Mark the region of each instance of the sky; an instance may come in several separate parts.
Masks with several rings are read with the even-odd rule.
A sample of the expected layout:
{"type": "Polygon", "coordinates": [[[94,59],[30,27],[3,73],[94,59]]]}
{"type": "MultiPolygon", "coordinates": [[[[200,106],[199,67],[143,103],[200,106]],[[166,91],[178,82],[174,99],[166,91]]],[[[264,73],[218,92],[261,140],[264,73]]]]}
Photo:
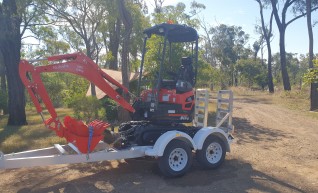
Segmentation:
{"type": "MultiPolygon", "coordinates": [[[[219,24],[233,25],[242,27],[244,31],[250,35],[250,39],[248,44],[252,46],[254,42],[258,39],[259,35],[255,33],[255,25],[260,22],[259,8],[258,3],[254,0],[196,0],[197,2],[205,5],[206,9],[199,14],[200,18],[204,18],[204,20],[212,26],[215,26],[219,24]]],[[[287,27],[285,43],[287,52],[292,53],[304,54],[308,53],[308,34],[306,22],[306,18],[304,17],[292,23],[287,27]]],[[[274,38],[271,44],[273,53],[279,52],[279,35],[277,27],[275,20],[273,20],[273,28],[274,38]]],[[[179,2],[183,2],[188,8],[193,0],[165,0],[164,5],[174,5],[179,2]]],[[[149,11],[153,10],[153,0],[146,0],[148,7],[149,11]]],[[[318,27],[313,27],[314,35],[314,41],[318,34],[318,27]]],[[[269,13],[268,11],[264,13],[265,21],[269,21],[269,13]]],[[[318,52],[318,43],[314,44],[314,52],[318,52]]],[[[318,18],[318,13],[314,13],[313,18],[318,18]]],[[[286,19],[292,18],[293,14],[289,14],[286,19]]],[[[199,33],[203,33],[200,30],[199,33]]]]}

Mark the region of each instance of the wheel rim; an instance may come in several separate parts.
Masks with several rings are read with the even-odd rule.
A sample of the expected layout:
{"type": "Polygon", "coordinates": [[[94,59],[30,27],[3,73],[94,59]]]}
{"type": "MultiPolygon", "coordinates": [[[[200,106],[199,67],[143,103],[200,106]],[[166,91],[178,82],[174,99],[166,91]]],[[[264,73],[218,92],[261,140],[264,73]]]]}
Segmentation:
{"type": "Polygon", "coordinates": [[[215,164],[221,160],[222,154],[222,148],[220,144],[215,142],[212,143],[207,147],[206,152],[206,157],[208,161],[209,162],[213,164],[215,164]]]}
{"type": "Polygon", "coordinates": [[[188,161],[188,156],[185,150],[181,148],[176,148],[170,153],[169,158],[169,165],[172,170],[176,171],[180,171],[185,168],[188,161]]]}

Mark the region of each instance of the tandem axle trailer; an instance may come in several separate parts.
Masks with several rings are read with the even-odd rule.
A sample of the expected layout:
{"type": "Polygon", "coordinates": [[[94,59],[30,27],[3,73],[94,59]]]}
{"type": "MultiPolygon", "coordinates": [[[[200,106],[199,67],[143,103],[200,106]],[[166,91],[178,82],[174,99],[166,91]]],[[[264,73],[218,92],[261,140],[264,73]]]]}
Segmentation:
{"type": "Polygon", "coordinates": [[[233,95],[231,91],[219,91],[217,99],[217,108],[216,127],[207,127],[209,96],[208,90],[196,90],[196,101],[194,125],[200,127],[192,137],[187,133],[177,130],[170,130],[162,134],[156,141],[153,146],[132,146],[125,148],[117,149],[104,142],[100,141],[97,145],[94,151],[86,154],[81,152],[73,143],[62,145],[56,144],[52,147],[8,154],[4,154],[0,151],[0,169],[16,168],[27,167],[44,166],[60,164],[67,164],[106,161],[144,157],[147,156],[158,158],[159,167],[163,174],[171,177],[180,176],[186,173],[191,166],[193,157],[191,152],[194,152],[199,163],[206,168],[215,168],[222,164],[225,158],[226,152],[230,152],[230,145],[234,139],[232,135],[234,129],[232,123],[233,95]]]}

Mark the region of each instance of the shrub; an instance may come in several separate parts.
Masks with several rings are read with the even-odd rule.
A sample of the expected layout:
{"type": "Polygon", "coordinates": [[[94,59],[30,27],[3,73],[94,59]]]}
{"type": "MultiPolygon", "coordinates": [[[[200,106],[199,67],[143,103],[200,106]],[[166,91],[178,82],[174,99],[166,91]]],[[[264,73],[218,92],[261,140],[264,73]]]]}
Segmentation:
{"type": "Polygon", "coordinates": [[[99,100],[95,97],[89,96],[90,97],[82,96],[76,96],[78,97],[74,97],[74,99],[71,105],[74,111],[74,116],[78,119],[85,121],[87,123],[93,120],[97,119],[101,120],[105,120],[106,116],[106,112],[102,105],[101,101],[99,100]]]}
{"type": "Polygon", "coordinates": [[[112,122],[114,122],[118,120],[118,107],[117,103],[113,100],[106,96],[102,99],[101,100],[102,105],[106,112],[106,117],[107,121],[112,122]]]}
{"type": "Polygon", "coordinates": [[[308,85],[312,83],[318,83],[318,60],[314,60],[315,68],[308,69],[308,70],[303,76],[303,83],[306,85],[308,85]]]}

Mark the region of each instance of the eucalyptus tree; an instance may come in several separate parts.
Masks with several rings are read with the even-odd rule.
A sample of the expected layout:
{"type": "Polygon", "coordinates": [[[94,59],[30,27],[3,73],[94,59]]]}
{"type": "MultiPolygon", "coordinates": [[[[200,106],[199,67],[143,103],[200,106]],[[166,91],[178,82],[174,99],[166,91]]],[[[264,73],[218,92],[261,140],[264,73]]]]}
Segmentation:
{"type": "MultiPolygon", "coordinates": [[[[75,32],[76,35],[79,36],[84,46],[85,51],[87,56],[94,60],[98,58],[99,48],[96,44],[98,33],[98,28],[100,25],[102,20],[106,18],[107,12],[105,7],[107,6],[105,1],[99,0],[81,0],[59,1],[57,0],[53,1],[49,1],[43,0],[49,8],[48,13],[52,12],[51,16],[57,20],[60,24],[64,24],[64,30],[70,29],[75,32]]],[[[96,96],[95,86],[92,83],[91,95],[96,96]]]]}
{"type": "Polygon", "coordinates": [[[119,12],[118,11],[118,7],[117,0],[105,0],[106,4],[107,4],[106,9],[108,13],[105,19],[103,20],[99,30],[102,35],[103,42],[108,54],[107,55],[107,60],[105,66],[105,67],[109,67],[109,69],[118,70],[118,55],[120,43],[121,31],[121,24],[122,24],[119,12]]]}
{"type": "Polygon", "coordinates": [[[8,109],[9,116],[8,121],[8,125],[23,125],[27,124],[25,110],[25,100],[24,87],[19,77],[18,65],[19,65],[22,40],[25,36],[25,32],[29,30],[31,26],[38,25],[43,19],[43,4],[38,1],[24,0],[4,0],[0,2],[0,51],[3,56],[3,62],[5,66],[5,70],[7,79],[8,97],[8,109]]]}
{"type": "MultiPolygon", "coordinates": [[[[248,57],[246,50],[245,45],[248,40],[249,36],[243,31],[242,27],[234,26],[228,26],[224,24],[221,24],[218,26],[210,28],[209,32],[211,35],[211,42],[214,46],[213,47],[213,51],[214,55],[217,66],[221,69],[221,72],[226,73],[229,78],[229,84],[233,86],[236,82],[235,62],[239,59],[243,59],[248,57]]],[[[226,80],[222,80],[224,85],[226,80]]]]}
{"type": "MultiPolygon", "coordinates": [[[[9,114],[9,118],[8,125],[22,125],[26,124],[26,119],[24,106],[25,106],[24,99],[24,92],[22,83],[20,79],[13,77],[18,77],[18,67],[20,56],[21,41],[20,28],[21,22],[21,18],[18,14],[18,9],[15,1],[5,0],[0,3],[0,48],[1,62],[2,72],[5,72],[7,68],[8,86],[9,92],[8,94],[16,100],[14,105],[14,101],[9,100],[10,109],[9,114]],[[18,92],[13,92],[16,90],[18,92]]],[[[6,83],[5,77],[2,73],[2,77],[1,86],[3,87],[6,83]]]]}
{"type": "MultiPolygon", "coordinates": [[[[279,30],[280,59],[281,65],[281,70],[283,82],[284,90],[291,90],[291,87],[287,69],[286,62],[285,36],[286,30],[289,25],[300,18],[305,16],[308,14],[307,13],[306,9],[302,9],[303,6],[307,7],[306,6],[305,0],[270,0],[276,23],[279,30]],[[287,21],[287,13],[290,9],[293,14],[294,12],[294,17],[291,19],[287,21]]],[[[318,9],[318,5],[316,0],[312,2],[312,6],[310,10],[310,12],[312,12],[318,9]]]]}
{"type": "Polygon", "coordinates": [[[263,11],[268,5],[269,7],[269,1],[255,0],[259,5],[261,21],[262,37],[265,39],[267,48],[267,72],[268,88],[270,93],[274,93],[274,88],[272,72],[272,55],[271,46],[272,28],[272,24],[274,12],[272,11],[270,16],[269,23],[268,25],[265,24],[265,20],[263,11]]]}

